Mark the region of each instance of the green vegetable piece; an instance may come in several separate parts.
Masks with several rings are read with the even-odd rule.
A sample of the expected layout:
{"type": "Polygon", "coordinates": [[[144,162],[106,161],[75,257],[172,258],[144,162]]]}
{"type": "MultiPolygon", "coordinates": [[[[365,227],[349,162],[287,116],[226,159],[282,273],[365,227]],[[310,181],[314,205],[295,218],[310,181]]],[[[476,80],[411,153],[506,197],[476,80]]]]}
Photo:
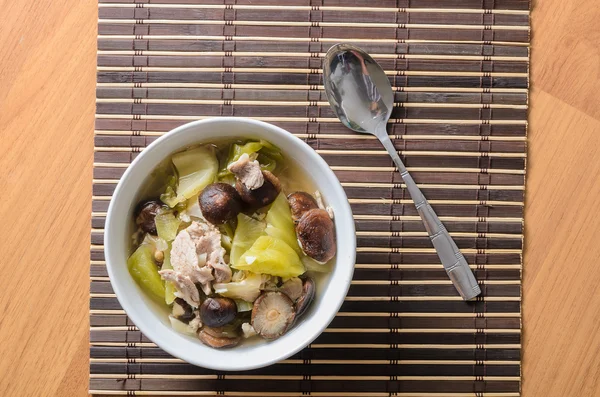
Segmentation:
{"type": "Polygon", "coordinates": [[[301,261],[305,268],[307,272],[325,273],[329,273],[332,269],[332,265],[331,261],[324,264],[322,264],[307,256],[301,256],[301,261]]]}
{"type": "Polygon", "coordinates": [[[271,158],[276,161],[283,161],[283,156],[280,149],[271,143],[265,140],[260,140],[260,142],[263,146],[263,148],[259,151],[263,154],[271,158]]]}
{"type": "Polygon", "coordinates": [[[169,186],[168,185],[164,193],[160,195],[160,200],[172,208],[176,206],[178,204],[177,200],[177,196],[173,187],[169,186]]]}
{"type": "Polygon", "coordinates": [[[304,267],[295,251],[287,244],[280,239],[269,236],[261,236],[255,242],[249,250],[244,253],[233,267],[240,270],[247,270],[254,273],[271,275],[281,277],[285,279],[296,277],[304,273],[304,267]]]}
{"type": "Polygon", "coordinates": [[[253,302],[259,296],[261,292],[260,288],[263,282],[263,277],[259,274],[248,272],[243,279],[229,282],[230,283],[218,283],[212,284],[216,294],[234,299],[242,300],[248,302],[253,302]]]}
{"type": "Polygon", "coordinates": [[[273,151],[279,151],[279,148],[275,146],[275,145],[268,141],[263,139],[262,138],[259,142],[263,147],[273,151]]]}
{"type": "Polygon", "coordinates": [[[233,228],[229,222],[227,222],[225,223],[218,226],[218,227],[221,233],[226,235],[231,238],[235,237],[234,236],[234,232],[233,228]]]}
{"type": "Polygon", "coordinates": [[[248,302],[240,299],[236,299],[235,301],[237,308],[238,313],[251,311],[253,308],[253,304],[252,302],[248,302]]]}
{"type": "Polygon", "coordinates": [[[224,234],[221,234],[221,246],[229,253],[230,253],[232,246],[232,239],[228,236],[224,234]]]}
{"type": "Polygon", "coordinates": [[[176,191],[177,185],[177,177],[173,175],[170,175],[167,180],[166,186],[164,188],[164,193],[160,195],[160,200],[172,208],[178,204],[177,199],[176,191]]]}
{"type": "Polygon", "coordinates": [[[250,156],[262,149],[263,145],[259,142],[254,142],[250,141],[243,145],[234,144],[232,147],[232,152],[229,159],[228,165],[236,161],[245,153],[246,153],[250,156]]]}
{"type": "Polygon", "coordinates": [[[243,253],[247,251],[254,243],[258,238],[260,236],[264,234],[265,224],[259,221],[240,213],[237,218],[238,224],[233,239],[230,254],[230,264],[236,264],[243,253]]]}
{"type": "Polygon", "coordinates": [[[232,174],[227,170],[223,171],[221,171],[218,176],[218,182],[223,183],[229,184],[230,185],[235,186],[236,180],[235,176],[232,174]]]}
{"type": "Polygon", "coordinates": [[[155,219],[155,223],[157,231],[158,236],[168,242],[169,242],[175,239],[181,220],[174,216],[171,211],[166,211],[160,213],[156,215],[155,219]]]}
{"type": "Polygon", "coordinates": [[[279,148],[264,139],[259,142],[264,146],[258,153],[257,159],[261,165],[261,169],[267,171],[274,172],[277,167],[278,163],[282,163],[284,159],[279,148]]]}
{"type": "Polygon", "coordinates": [[[181,202],[180,202],[173,207],[173,210],[179,213],[186,210],[188,208],[189,202],[195,199],[197,200],[197,196],[194,196],[186,201],[185,200],[181,202]]]}
{"type": "Polygon", "coordinates": [[[227,160],[223,165],[218,174],[218,178],[226,183],[228,183],[225,178],[233,174],[227,169],[230,164],[236,161],[245,153],[251,156],[262,148],[262,143],[250,141],[243,145],[237,144],[231,145],[229,153],[227,160]]]}
{"type": "Polygon", "coordinates": [[[265,171],[274,172],[277,166],[277,161],[270,157],[260,152],[259,151],[257,159],[260,165],[261,169],[261,170],[265,171]]]}
{"type": "Polygon", "coordinates": [[[267,226],[265,232],[271,236],[280,239],[290,246],[299,255],[303,254],[299,245],[298,245],[294,222],[293,222],[290,208],[287,200],[284,194],[280,193],[268,211],[266,218],[267,226]]]}
{"type": "Polygon", "coordinates": [[[221,246],[226,249],[226,250],[229,254],[231,251],[234,234],[233,230],[229,222],[226,222],[226,223],[219,225],[218,224],[218,228],[221,233],[221,246]]]}
{"type": "Polygon", "coordinates": [[[179,176],[178,183],[175,190],[170,184],[163,195],[161,195],[161,200],[173,208],[179,203],[184,201],[200,193],[205,187],[214,182],[218,169],[218,162],[213,148],[209,146],[203,146],[183,151],[172,156],[172,161],[176,169],[179,176]]]}
{"type": "MultiPolygon", "coordinates": [[[[165,301],[167,305],[171,305],[174,301],[176,297],[175,295],[176,289],[175,285],[169,281],[165,281],[165,301]]],[[[164,258],[162,266],[162,270],[172,269],[172,266],[170,262],[170,248],[164,251],[164,258]]]]}
{"type": "Polygon", "coordinates": [[[245,153],[251,157],[256,157],[256,158],[260,164],[262,170],[273,172],[276,168],[279,161],[283,161],[283,157],[279,149],[266,140],[260,140],[259,142],[253,141],[248,142],[243,145],[237,144],[233,144],[231,147],[228,159],[223,165],[218,174],[218,177],[221,182],[229,183],[230,181],[227,177],[231,175],[227,168],[231,163],[236,161],[245,153]]]}
{"type": "Polygon", "coordinates": [[[128,269],[131,275],[139,286],[154,298],[160,298],[161,301],[165,299],[165,286],[158,272],[158,268],[153,258],[154,254],[154,249],[149,244],[141,244],[136,250],[127,260],[128,269]]]}

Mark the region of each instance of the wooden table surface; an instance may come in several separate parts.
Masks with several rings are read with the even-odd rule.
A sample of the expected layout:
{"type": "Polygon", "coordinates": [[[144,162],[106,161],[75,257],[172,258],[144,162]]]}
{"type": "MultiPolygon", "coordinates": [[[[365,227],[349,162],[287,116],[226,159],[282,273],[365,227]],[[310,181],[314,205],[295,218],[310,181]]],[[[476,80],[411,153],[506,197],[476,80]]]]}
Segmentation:
{"type": "MultiPolygon", "coordinates": [[[[95,87],[97,0],[0,0],[0,229],[0,396],[86,396],[88,379],[88,335],[89,253],[95,87]]],[[[526,198],[526,231],[523,282],[523,395],[527,397],[600,396],[600,161],[600,9],[597,0],[546,0],[535,3],[532,15],[532,45],[528,175],[526,198]]]]}

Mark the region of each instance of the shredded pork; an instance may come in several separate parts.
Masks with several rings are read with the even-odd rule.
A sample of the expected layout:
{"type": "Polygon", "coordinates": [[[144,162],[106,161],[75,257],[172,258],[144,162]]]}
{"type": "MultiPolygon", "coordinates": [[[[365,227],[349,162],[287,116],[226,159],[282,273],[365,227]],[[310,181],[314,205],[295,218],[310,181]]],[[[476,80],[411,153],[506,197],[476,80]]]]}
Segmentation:
{"type": "Polygon", "coordinates": [[[210,224],[195,221],[186,229],[179,232],[172,244],[171,257],[171,264],[173,269],[166,269],[159,272],[164,280],[173,282],[177,289],[175,296],[182,298],[193,307],[198,307],[200,303],[200,298],[197,286],[207,295],[211,294],[212,289],[211,282],[230,282],[232,274],[231,270],[224,260],[225,250],[221,245],[221,235],[218,229],[210,224]]]}
{"type": "Polygon", "coordinates": [[[200,300],[199,291],[189,277],[170,269],[158,271],[164,280],[172,282],[175,286],[177,290],[174,295],[184,300],[191,306],[197,308],[200,304],[200,300]]]}
{"type": "Polygon", "coordinates": [[[242,330],[244,338],[249,338],[258,334],[256,332],[250,323],[243,323],[242,326],[242,330]]]}
{"type": "Polygon", "coordinates": [[[207,223],[194,222],[187,229],[195,243],[197,255],[201,255],[206,254],[206,263],[208,267],[214,270],[214,280],[219,283],[228,282],[231,280],[232,272],[230,268],[225,262],[224,257],[226,253],[225,249],[221,245],[221,234],[215,226],[207,223]]]}
{"type": "Polygon", "coordinates": [[[264,183],[264,178],[258,160],[251,161],[248,154],[244,152],[239,159],[228,166],[228,170],[234,174],[248,189],[255,190],[261,187],[264,183]]]}

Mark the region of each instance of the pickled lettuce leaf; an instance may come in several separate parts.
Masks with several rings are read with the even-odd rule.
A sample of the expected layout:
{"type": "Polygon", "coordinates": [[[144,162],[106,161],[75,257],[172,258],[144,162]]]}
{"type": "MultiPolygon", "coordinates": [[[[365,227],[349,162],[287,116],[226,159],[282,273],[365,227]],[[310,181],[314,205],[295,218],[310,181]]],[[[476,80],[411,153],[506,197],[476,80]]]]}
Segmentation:
{"type": "Polygon", "coordinates": [[[261,169],[273,172],[277,167],[277,165],[283,163],[283,156],[281,153],[280,149],[271,143],[265,140],[260,140],[260,142],[264,147],[259,151],[257,159],[261,165],[261,169]]]}
{"type": "Polygon", "coordinates": [[[157,250],[164,251],[168,249],[168,243],[163,239],[157,236],[154,236],[149,233],[146,233],[142,242],[144,244],[148,244],[152,246],[154,250],[157,250]]]}
{"type": "Polygon", "coordinates": [[[221,246],[225,249],[227,253],[230,253],[232,246],[232,239],[228,236],[224,234],[221,234],[221,246]]]}
{"type": "Polygon", "coordinates": [[[276,168],[278,163],[284,160],[279,149],[266,140],[257,141],[251,141],[244,144],[232,144],[227,160],[223,165],[218,175],[220,180],[226,183],[229,181],[228,176],[231,174],[227,168],[230,164],[238,160],[244,153],[248,154],[250,158],[258,160],[262,170],[273,172],[276,168]]]}
{"type": "MultiPolygon", "coordinates": [[[[198,195],[196,195],[187,200],[185,204],[185,208],[178,213],[178,218],[183,222],[191,222],[193,218],[197,218],[203,220],[205,220],[199,205],[198,195]]],[[[181,203],[177,205],[184,204],[181,203]]]]}
{"type": "Polygon", "coordinates": [[[224,179],[232,173],[228,169],[229,165],[236,161],[245,153],[249,155],[252,158],[256,157],[255,153],[259,151],[263,147],[262,143],[250,141],[243,145],[239,144],[235,144],[231,145],[228,157],[220,170],[218,175],[219,179],[224,179]]]}
{"type": "Polygon", "coordinates": [[[253,304],[254,303],[239,299],[236,299],[235,301],[237,308],[238,313],[243,312],[251,311],[253,308],[253,304]]]}
{"type": "Polygon", "coordinates": [[[179,320],[171,315],[169,315],[169,318],[172,328],[176,331],[180,333],[192,336],[196,336],[196,330],[187,324],[179,320]]]}
{"type": "Polygon", "coordinates": [[[233,229],[229,223],[224,223],[226,224],[219,225],[218,228],[221,234],[221,246],[229,253],[231,252],[232,244],[232,242],[234,235],[233,229]]]}
{"type": "Polygon", "coordinates": [[[236,177],[227,170],[220,172],[218,178],[218,182],[225,183],[232,186],[235,186],[236,182],[236,177]]]}
{"type": "MultiPolygon", "coordinates": [[[[281,156],[281,153],[279,148],[270,142],[266,140],[261,139],[259,142],[263,147],[264,149],[262,150],[268,150],[270,154],[271,153],[274,153],[280,156],[281,156]]],[[[279,158],[282,159],[282,158],[283,157],[279,158]]]]}
{"type": "Polygon", "coordinates": [[[219,230],[222,234],[226,235],[232,239],[233,239],[234,235],[234,231],[233,228],[229,222],[227,222],[223,224],[218,226],[219,230]]]}
{"type": "Polygon", "coordinates": [[[161,200],[172,207],[200,193],[206,186],[215,181],[219,165],[213,148],[209,146],[202,146],[195,148],[186,150],[172,156],[172,161],[178,173],[178,182],[175,190],[172,186],[168,186],[166,192],[161,196],[161,200]]]}
{"type": "Polygon", "coordinates": [[[176,191],[177,187],[177,177],[172,175],[167,179],[167,182],[164,193],[160,195],[160,200],[172,208],[178,204],[176,191]]]}
{"type": "Polygon", "coordinates": [[[260,140],[260,142],[263,146],[264,147],[260,150],[260,154],[267,156],[272,159],[279,162],[283,161],[283,156],[280,149],[271,143],[265,140],[260,140]]]}
{"type": "Polygon", "coordinates": [[[238,160],[242,155],[246,153],[252,158],[254,153],[256,153],[263,148],[263,144],[259,142],[254,142],[250,141],[243,145],[236,144],[232,145],[232,149],[230,155],[228,165],[238,160]]]}
{"type": "Polygon", "coordinates": [[[254,243],[250,249],[243,254],[237,262],[231,266],[240,270],[247,270],[256,273],[282,277],[284,279],[298,276],[304,273],[304,267],[299,257],[294,250],[282,240],[269,236],[260,236],[254,243]]]}
{"type": "Polygon", "coordinates": [[[235,231],[230,252],[230,264],[236,264],[243,253],[249,249],[260,236],[264,234],[265,226],[263,222],[254,219],[243,214],[239,214],[237,218],[237,227],[235,231]]]}
{"type": "Polygon", "coordinates": [[[297,242],[297,237],[294,223],[292,219],[291,212],[288,202],[284,194],[280,193],[268,211],[266,217],[267,226],[265,231],[268,235],[282,240],[299,255],[303,254],[297,242]]]}
{"type": "Polygon", "coordinates": [[[176,237],[181,220],[173,215],[172,211],[166,211],[160,213],[156,215],[155,219],[155,223],[157,231],[158,236],[162,239],[168,242],[173,241],[176,237]]]}
{"type": "Polygon", "coordinates": [[[257,159],[260,165],[261,170],[265,171],[274,172],[277,166],[277,161],[274,159],[268,156],[261,153],[259,153],[257,157],[257,159]]]}
{"type": "Polygon", "coordinates": [[[164,283],[158,272],[158,268],[154,260],[154,249],[151,245],[145,244],[141,244],[136,250],[128,259],[127,262],[129,272],[139,286],[154,298],[158,298],[161,300],[165,300],[165,288],[164,283]]]}
{"type": "Polygon", "coordinates": [[[248,272],[243,278],[238,281],[234,281],[227,283],[219,283],[213,284],[214,292],[223,296],[248,302],[253,302],[260,294],[263,281],[263,277],[259,274],[248,272]]]}
{"type": "MultiPolygon", "coordinates": [[[[165,301],[169,306],[173,303],[176,297],[175,295],[176,289],[175,285],[169,281],[165,281],[165,301]]],[[[170,262],[170,249],[164,250],[164,258],[162,266],[162,270],[172,269],[172,266],[170,262]]]]}
{"type": "Polygon", "coordinates": [[[332,265],[332,261],[322,264],[307,256],[303,255],[301,258],[301,261],[307,271],[321,273],[327,273],[331,271],[332,265]]]}

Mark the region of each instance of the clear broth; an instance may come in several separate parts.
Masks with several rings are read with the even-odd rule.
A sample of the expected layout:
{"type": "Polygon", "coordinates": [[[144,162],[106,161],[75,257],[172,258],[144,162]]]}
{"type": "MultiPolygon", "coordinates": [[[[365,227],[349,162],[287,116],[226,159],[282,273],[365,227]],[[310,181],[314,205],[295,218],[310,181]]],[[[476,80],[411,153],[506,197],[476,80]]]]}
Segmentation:
{"type": "MultiPolygon", "coordinates": [[[[273,173],[279,178],[282,188],[282,193],[286,195],[298,191],[303,191],[313,195],[317,189],[312,179],[304,172],[299,164],[282,152],[284,163],[278,162],[276,168],[273,173]]],[[[144,188],[139,192],[137,201],[132,206],[132,210],[141,200],[158,199],[165,190],[167,185],[167,181],[170,176],[175,175],[175,170],[171,161],[171,155],[161,162],[150,174],[144,184],[144,188]]],[[[302,323],[312,316],[318,303],[321,299],[322,293],[330,281],[330,273],[336,260],[335,256],[325,267],[323,272],[306,271],[306,274],[315,280],[316,292],[314,300],[306,312],[287,333],[291,332],[302,323]]],[[[215,147],[220,170],[228,159],[230,146],[236,143],[242,144],[252,140],[241,139],[230,139],[208,143],[204,143],[190,146],[173,154],[205,145],[211,145],[215,147]]],[[[257,336],[242,341],[236,348],[243,348],[269,342],[257,336]]],[[[164,323],[170,326],[168,319],[171,307],[164,304],[158,309],[164,313],[164,323]]],[[[137,228],[132,216],[130,224],[132,234],[137,228]]],[[[138,247],[132,240],[131,247],[131,253],[138,247]]],[[[195,338],[182,334],[184,337],[201,342],[195,338]]],[[[153,306],[159,306],[153,301],[153,306]]]]}

